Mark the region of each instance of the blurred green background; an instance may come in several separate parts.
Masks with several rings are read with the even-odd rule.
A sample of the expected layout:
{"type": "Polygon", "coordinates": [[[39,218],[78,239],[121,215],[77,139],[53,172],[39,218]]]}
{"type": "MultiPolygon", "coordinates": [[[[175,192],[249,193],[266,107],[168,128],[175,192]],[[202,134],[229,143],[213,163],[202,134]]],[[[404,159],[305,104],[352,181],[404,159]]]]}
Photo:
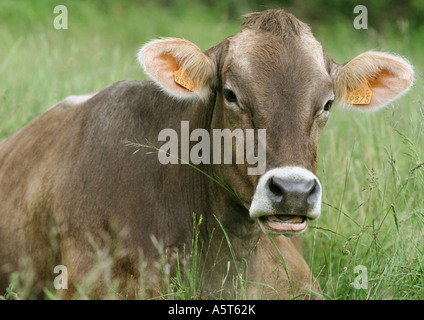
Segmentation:
{"type": "Polygon", "coordinates": [[[400,54],[411,61],[415,69],[415,85],[408,94],[376,113],[358,113],[333,107],[329,122],[322,134],[319,150],[319,166],[317,174],[323,186],[323,207],[321,217],[304,236],[305,258],[321,285],[326,299],[424,299],[424,238],[424,107],[424,0],[394,1],[311,0],[263,1],[256,0],[202,1],[163,0],[129,1],[96,0],[88,1],[66,0],[0,0],[0,141],[18,130],[52,105],[69,95],[99,91],[114,82],[124,79],[147,79],[136,61],[136,53],[143,43],[158,37],[183,37],[195,43],[204,50],[217,44],[226,37],[239,32],[242,14],[276,8],[283,8],[310,25],[315,36],[334,60],[342,63],[365,51],[372,49],[400,54]],[[369,287],[361,290],[353,288],[354,268],[357,264],[368,267],[369,287]],[[368,30],[356,30],[352,24],[356,16],[352,11],[360,3],[368,8],[368,30]],[[52,23],[57,16],[53,11],[57,5],[66,5],[68,13],[68,30],[56,30],[52,23]]]}

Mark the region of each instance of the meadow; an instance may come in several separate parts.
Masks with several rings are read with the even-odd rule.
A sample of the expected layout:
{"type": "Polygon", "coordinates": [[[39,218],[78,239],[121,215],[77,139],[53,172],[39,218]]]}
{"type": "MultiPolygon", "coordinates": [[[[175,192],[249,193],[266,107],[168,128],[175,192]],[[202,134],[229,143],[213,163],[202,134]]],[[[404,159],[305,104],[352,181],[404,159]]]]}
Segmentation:
{"type": "MultiPolygon", "coordinates": [[[[415,69],[415,85],[407,95],[375,113],[361,113],[334,107],[320,141],[318,170],[317,174],[323,187],[323,201],[321,218],[303,235],[304,257],[321,285],[325,299],[424,299],[424,293],[424,97],[424,27],[412,27],[407,21],[400,18],[387,26],[374,26],[371,17],[366,30],[356,30],[353,26],[354,13],[351,20],[335,16],[333,21],[308,20],[294,12],[299,19],[310,24],[315,36],[334,60],[342,64],[360,53],[372,49],[400,54],[410,60],[415,69]],[[359,289],[356,283],[358,275],[367,281],[359,289]]],[[[248,2],[241,1],[234,13],[224,9],[221,2],[212,8],[196,2],[185,5],[183,1],[137,2],[99,1],[85,2],[69,1],[62,3],[55,1],[3,0],[0,4],[0,141],[14,133],[57,102],[70,95],[94,92],[122,79],[147,80],[135,58],[136,52],[143,43],[159,37],[181,37],[192,41],[205,50],[239,31],[241,20],[233,17],[256,10],[262,10],[276,7],[271,5],[249,6],[248,2]],[[55,29],[53,23],[56,15],[53,11],[58,4],[66,4],[68,12],[68,29],[55,29]]],[[[25,298],[25,293],[17,291],[18,296],[25,298]]]]}

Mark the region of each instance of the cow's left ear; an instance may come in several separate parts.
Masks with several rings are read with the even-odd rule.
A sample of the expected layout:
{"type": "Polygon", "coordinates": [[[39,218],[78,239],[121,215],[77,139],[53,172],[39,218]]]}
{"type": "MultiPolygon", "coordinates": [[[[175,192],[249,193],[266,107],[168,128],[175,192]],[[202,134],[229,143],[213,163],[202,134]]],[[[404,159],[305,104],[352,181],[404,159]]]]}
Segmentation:
{"type": "Polygon", "coordinates": [[[215,74],[215,65],[211,58],[206,55],[194,44],[187,40],[174,38],[165,38],[158,40],[154,40],[144,45],[138,53],[138,60],[144,70],[165,92],[174,97],[185,99],[199,98],[205,100],[209,97],[210,91],[211,83],[215,74]]]}
{"type": "Polygon", "coordinates": [[[414,76],[412,65],[405,59],[399,56],[385,53],[371,51],[362,54],[356,57],[344,65],[336,65],[332,70],[331,75],[333,80],[336,99],[339,103],[352,106],[357,109],[366,111],[375,110],[387,104],[407,92],[412,85],[414,76]]]}

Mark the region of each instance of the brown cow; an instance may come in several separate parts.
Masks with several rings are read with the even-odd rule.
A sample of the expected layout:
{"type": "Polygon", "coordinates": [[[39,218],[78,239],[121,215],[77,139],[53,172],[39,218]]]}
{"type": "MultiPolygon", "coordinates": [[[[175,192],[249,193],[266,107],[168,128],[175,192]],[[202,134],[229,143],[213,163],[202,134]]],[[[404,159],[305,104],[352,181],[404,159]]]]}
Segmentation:
{"type": "MultiPolygon", "coordinates": [[[[199,228],[198,257],[201,261],[202,297],[240,297],[235,288],[244,288],[248,298],[320,298],[320,290],[302,256],[297,240],[289,237],[305,232],[308,221],[320,217],[321,187],[317,176],[317,149],[320,133],[327,121],[333,100],[360,110],[373,110],[391,101],[408,90],[413,81],[412,67],[404,58],[386,53],[367,52],[340,66],[329,58],[306,25],[281,9],[246,15],[240,32],[205,52],[187,40],[168,38],[149,42],[139,51],[139,63],[154,82],[122,81],[92,95],[70,97],[51,108],[32,123],[0,144],[0,288],[3,292],[10,281],[8,277],[25,260],[30,261],[35,277],[32,293],[38,294],[44,286],[52,287],[55,264],[67,267],[68,290],[59,290],[69,298],[90,274],[100,254],[107,252],[112,258],[110,279],[120,278],[122,292],[137,290],[143,276],[147,298],[160,293],[160,271],[156,268],[161,254],[168,254],[172,277],[176,272],[171,255],[179,251],[179,264],[183,259],[183,252],[188,253],[193,239],[193,213],[204,218],[199,228]],[[156,153],[137,151],[124,141],[147,141],[158,147],[169,143],[170,137],[158,138],[163,128],[179,133],[188,122],[190,134],[229,129],[231,135],[241,128],[243,135],[250,128],[256,135],[241,162],[232,154],[229,162],[201,161],[196,165],[203,173],[186,164],[161,164],[156,153]],[[257,173],[248,156],[262,152],[266,163],[257,163],[257,173]],[[266,129],[266,141],[260,141],[258,132],[266,129]],[[237,275],[247,275],[248,286],[237,275]],[[268,236],[275,240],[275,248],[268,236]]],[[[91,283],[97,297],[105,291],[101,280],[91,283]]],[[[230,150],[241,151],[236,139],[231,139],[230,150]]],[[[213,159],[217,156],[216,141],[211,139],[213,159]]],[[[190,139],[189,147],[193,147],[196,140],[190,139]]],[[[188,144],[179,136],[179,144],[188,144]]]]}

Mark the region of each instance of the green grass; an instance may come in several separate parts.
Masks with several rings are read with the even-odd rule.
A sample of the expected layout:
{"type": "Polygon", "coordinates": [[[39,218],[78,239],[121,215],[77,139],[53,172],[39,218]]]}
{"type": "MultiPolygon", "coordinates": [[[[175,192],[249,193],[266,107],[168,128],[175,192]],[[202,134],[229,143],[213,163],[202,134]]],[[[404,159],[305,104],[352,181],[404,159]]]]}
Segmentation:
{"type": "MultiPolygon", "coordinates": [[[[352,22],[336,18],[329,24],[317,22],[312,23],[312,30],[329,55],[342,64],[361,52],[371,49],[395,52],[407,57],[415,66],[415,86],[406,96],[376,113],[360,113],[334,108],[320,141],[318,175],[323,187],[322,217],[304,235],[305,258],[319,282],[327,299],[424,299],[424,241],[423,237],[424,217],[424,85],[422,54],[424,50],[423,30],[411,30],[406,26],[380,30],[374,29],[370,20],[368,30],[353,30],[352,22]],[[366,266],[368,273],[368,289],[357,289],[352,285],[358,275],[353,271],[357,265],[366,266]]],[[[238,32],[240,23],[218,8],[211,11],[196,2],[186,6],[180,0],[172,7],[158,7],[149,1],[142,3],[105,1],[101,6],[96,2],[67,1],[69,30],[55,30],[53,26],[55,1],[23,1],[3,0],[0,5],[0,140],[14,133],[56,102],[71,94],[81,94],[97,91],[116,81],[124,79],[147,79],[134,58],[140,46],[151,39],[167,36],[184,37],[206,50],[227,36],[238,32]]],[[[201,284],[197,278],[200,262],[192,261],[186,263],[190,272],[180,270],[179,277],[166,280],[173,289],[166,293],[186,299],[197,297],[201,284]]],[[[16,297],[13,285],[6,294],[6,298],[16,297]]],[[[240,7],[240,13],[249,12],[248,5],[240,7]]],[[[25,292],[17,292],[18,296],[25,297],[25,292]]]]}
{"type": "Polygon", "coordinates": [[[424,291],[423,282],[423,244],[422,228],[424,221],[424,205],[423,196],[424,182],[422,168],[423,159],[422,144],[422,133],[423,115],[406,103],[400,103],[406,110],[393,113],[390,108],[379,115],[361,115],[364,119],[355,119],[350,125],[352,129],[350,143],[346,144],[332,136],[341,130],[330,128],[324,135],[320,150],[321,154],[319,176],[324,187],[324,193],[322,217],[317,223],[313,232],[306,236],[310,249],[310,261],[316,274],[320,272],[320,282],[328,298],[366,299],[384,299],[388,298],[403,299],[423,298],[424,291]],[[368,269],[368,276],[370,283],[367,290],[358,290],[349,286],[354,277],[353,268],[358,265],[365,265],[368,269]],[[401,128],[403,121],[409,127],[401,128]],[[339,152],[331,151],[338,148],[339,152]]]}

